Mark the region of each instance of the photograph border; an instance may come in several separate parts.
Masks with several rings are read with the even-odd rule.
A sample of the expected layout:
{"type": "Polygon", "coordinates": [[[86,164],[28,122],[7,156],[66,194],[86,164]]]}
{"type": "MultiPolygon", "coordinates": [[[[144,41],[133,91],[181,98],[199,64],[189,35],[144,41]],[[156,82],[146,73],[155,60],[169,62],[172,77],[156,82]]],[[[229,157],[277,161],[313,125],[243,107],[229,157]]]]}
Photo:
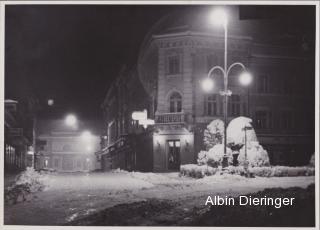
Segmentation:
{"type": "MultiPolygon", "coordinates": [[[[4,70],[5,66],[5,6],[10,5],[223,5],[301,5],[313,5],[316,7],[315,50],[315,162],[315,176],[316,222],[316,227],[300,228],[298,229],[319,229],[319,149],[319,68],[319,1],[213,1],[136,1],[132,1],[1,1],[0,4],[0,79],[0,97],[1,101],[0,112],[0,120],[4,127],[4,86],[5,74],[4,70]]],[[[1,166],[0,175],[0,183],[2,187],[0,193],[0,228],[3,229],[52,229],[84,229],[101,228],[102,227],[89,226],[69,226],[33,226],[11,225],[4,225],[4,204],[4,154],[1,154],[0,159],[1,166]]],[[[105,226],[101,226],[105,229],[126,229],[131,228],[148,229],[151,227],[135,226],[125,227],[105,226]]],[[[0,148],[4,151],[4,129],[2,127],[0,134],[0,148]]],[[[196,229],[200,227],[170,227],[172,229],[196,229]]],[[[220,229],[230,229],[230,227],[216,227],[220,229]]],[[[201,227],[203,229],[211,229],[215,227],[201,227]]],[[[167,227],[155,227],[158,229],[166,229],[167,227]]],[[[292,227],[284,227],[280,229],[292,229],[292,227]]],[[[264,227],[258,227],[258,229],[271,229],[264,227]]],[[[239,228],[247,229],[247,227],[236,227],[239,228]]]]}

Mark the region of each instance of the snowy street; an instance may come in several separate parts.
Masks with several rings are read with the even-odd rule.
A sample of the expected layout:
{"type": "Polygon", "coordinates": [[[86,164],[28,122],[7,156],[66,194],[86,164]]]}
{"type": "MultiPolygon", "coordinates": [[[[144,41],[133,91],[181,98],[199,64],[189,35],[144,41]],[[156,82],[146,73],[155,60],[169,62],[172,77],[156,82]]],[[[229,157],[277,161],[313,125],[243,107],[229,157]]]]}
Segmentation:
{"type": "Polygon", "coordinates": [[[295,186],[305,188],[310,184],[314,183],[315,178],[313,176],[305,177],[293,177],[247,178],[235,175],[218,175],[197,179],[185,177],[179,177],[178,173],[135,173],[122,172],[98,173],[87,174],[83,173],[63,174],[51,174],[45,175],[48,186],[45,191],[36,193],[32,200],[12,205],[5,205],[4,224],[35,225],[58,225],[65,224],[71,221],[79,219],[109,207],[119,204],[129,203],[151,199],[162,200],[169,200],[175,204],[175,209],[184,212],[196,209],[205,209],[204,203],[208,195],[239,195],[256,192],[264,189],[278,187],[287,188],[295,186]]]}

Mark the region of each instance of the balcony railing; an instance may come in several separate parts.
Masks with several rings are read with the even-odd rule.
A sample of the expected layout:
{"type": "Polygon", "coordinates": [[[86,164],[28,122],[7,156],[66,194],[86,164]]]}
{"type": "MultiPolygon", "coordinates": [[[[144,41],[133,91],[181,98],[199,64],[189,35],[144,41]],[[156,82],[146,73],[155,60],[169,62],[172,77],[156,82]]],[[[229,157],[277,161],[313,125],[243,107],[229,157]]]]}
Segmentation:
{"type": "Polygon", "coordinates": [[[176,113],[168,113],[156,114],[155,119],[155,123],[158,124],[175,124],[184,123],[185,121],[185,113],[183,112],[178,112],[176,113]]]}

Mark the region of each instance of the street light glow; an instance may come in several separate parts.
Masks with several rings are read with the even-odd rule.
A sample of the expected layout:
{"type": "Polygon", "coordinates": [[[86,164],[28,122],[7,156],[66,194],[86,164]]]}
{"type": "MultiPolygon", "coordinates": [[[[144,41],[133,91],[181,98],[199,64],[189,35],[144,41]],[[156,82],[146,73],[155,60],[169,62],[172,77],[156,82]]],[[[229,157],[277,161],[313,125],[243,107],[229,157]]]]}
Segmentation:
{"type": "Polygon", "coordinates": [[[90,131],[84,131],[81,136],[85,141],[89,141],[90,140],[92,136],[90,131]]]}
{"type": "Polygon", "coordinates": [[[207,92],[211,91],[214,87],[214,81],[210,78],[208,77],[206,78],[201,82],[203,90],[207,92]]]}
{"type": "Polygon", "coordinates": [[[75,126],[77,122],[77,119],[75,115],[71,114],[67,115],[67,116],[65,120],[66,125],[69,126],[75,126]]]}
{"type": "Polygon", "coordinates": [[[52,99],[48,99],[48,102],[47,102],[49,106],[53,106],[54,104],[54,100],[52,99]]]}
{"type": "Polygon", "coordinates": [[[248,72],[246,71],[242,73],[239,78],[240,83],[245,86],[249,85],[252,81],[252,75],[248,72]]]}
{"type": "Polygon", "coordinates": [[[227,14],[225,10],[221,8],[217,9],[215,9],[209,16],[209,22],[212,24],[217,25],[221,25],[226,26],[228,22],[228,18],[227,14]]]}

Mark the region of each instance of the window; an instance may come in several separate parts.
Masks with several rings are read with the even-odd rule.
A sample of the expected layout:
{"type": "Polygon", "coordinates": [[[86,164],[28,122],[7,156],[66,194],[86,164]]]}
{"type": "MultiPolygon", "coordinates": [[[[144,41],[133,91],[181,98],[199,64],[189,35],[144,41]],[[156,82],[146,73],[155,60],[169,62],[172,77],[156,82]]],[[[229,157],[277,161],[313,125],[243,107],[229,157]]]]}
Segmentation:
{"type": "Polygon", "coordinates": [[[214,95],[210,95],[206,97],[205,106],[205,114],[209,116],[213,116],[217,115],[217,97],[214,93],[214,95]]]}
{"type": "Polygon", "coordinates": [[[238,95],[231,95],[230,102],[230,112],[231,116],[239,116],[240,114],[240,96],[238,95]]]}
{"type": "Polygon", "coordinates": [[[255,116],[255,125],[257,129],[266,129],[267,127],[267,111],[256,111],[255,116]]]}
{"type": "Polygon", "coordinates": [[[269,76],[264,74],[265,75],[259,75],[257,83],[257,91],[260,93],[268,93],[269,89],[269,76]]]}
{"type": "Polygon", "coordinates": [[[58,159],[54,159],[54,168],[59,168],[60,162],[60,160],[58,159]]]}
{"type": "Polygon", "coordinates": [[[177,92],[175,92],[171,94],[170,99],[170,112],[172,113],[177,112],[181,112],[182,110],[182,99],[181,95],[177,92]]]}
{"type": "Polygon", "coordinates": [[[175,55],[173,56],[169,56],[167,60],[167,73],[170,74],[179,74],[180,72],[180,60],[179,55],[175,55]]]}
{"type": "Polygon", "coordinates": [[[281,116],[281,127],[284,129],[288,129],[292,128],[292,113],[289,111],[282,111],[281,116]]]}
{"type": "Polygon", "coordinates": [[[71,146],[69,144],[65,144],[62,149],[64,150],[62,151],[71,151],[71,146]]]}

